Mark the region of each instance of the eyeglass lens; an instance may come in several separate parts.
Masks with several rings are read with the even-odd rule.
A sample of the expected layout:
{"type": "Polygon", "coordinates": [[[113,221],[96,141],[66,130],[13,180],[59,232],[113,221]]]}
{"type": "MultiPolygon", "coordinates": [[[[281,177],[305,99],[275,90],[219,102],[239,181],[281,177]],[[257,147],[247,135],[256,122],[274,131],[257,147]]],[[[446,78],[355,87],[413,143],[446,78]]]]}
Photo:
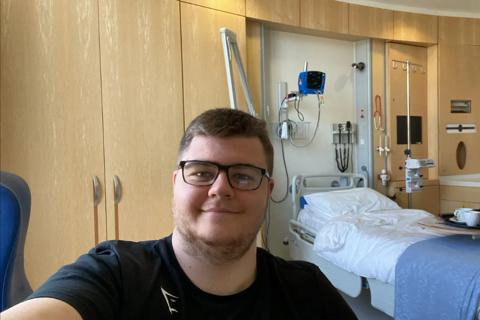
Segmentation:
{"type": "MultiPolygon", "coordinates": [[[[258,188],[261,182],[263,175],[261,169],[245,165],[235,165],[227,167],[228,179],[232,187],[242,190],[250,190],[258,188]]],[[[220,170],[218,166],[212,163],[194,161],[196,162],[186,162],[183,168],[183,175],[186,182],[193,185],[205,186],[213,184],[217,177],[220,170]]]]}

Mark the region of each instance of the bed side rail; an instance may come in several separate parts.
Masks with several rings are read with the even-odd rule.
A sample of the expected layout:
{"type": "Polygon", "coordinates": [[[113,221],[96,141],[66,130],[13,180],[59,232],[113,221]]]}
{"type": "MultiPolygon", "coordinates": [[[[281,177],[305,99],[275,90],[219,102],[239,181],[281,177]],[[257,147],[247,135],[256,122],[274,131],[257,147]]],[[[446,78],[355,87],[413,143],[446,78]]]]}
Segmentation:
{"type": "Polygon", "coordinates": [[[303,225],[297,221],[293,219],[292,218],[289,222],[289,230],[296,233],[304,240],[312,244],[313,244],[316,236],[316,232],[312,229],[308,227],[303,225]]]}
{"type": "Polygon", "coordinates": [[[291,186],[292,218],[295,220],[300,209],[300,198],[302,195],[316,192],[325,192],[337,190],[348,189],[359,187],[368,187],[368,179],[362,174],[351,173],[349,174],[329,174],[307,175],[297,175],[292,178],[291,186]]]}

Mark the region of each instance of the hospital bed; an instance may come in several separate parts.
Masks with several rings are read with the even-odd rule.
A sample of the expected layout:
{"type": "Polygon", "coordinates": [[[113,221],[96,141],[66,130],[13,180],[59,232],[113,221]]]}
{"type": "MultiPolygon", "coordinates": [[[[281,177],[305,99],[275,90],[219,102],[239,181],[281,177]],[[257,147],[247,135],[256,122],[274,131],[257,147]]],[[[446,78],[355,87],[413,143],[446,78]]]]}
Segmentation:
{"type": "MultiPolygon", "coordinates": [[[[368,188],[364,176],[356,174],[336,174],[332,175],[298,175],[293,178],[291,187],[292,195],[292,218],[289,223],[289,252],[292,259],[309,261],[317,265],[336,288],[355,299],[365,290],[370,290],[371,305],[393,317],[394,313],[395,289],[394,273],[396,260],[404,249],[413,243],[423,240],[442,236],[435,231],[428,230],[412,222],[419,221],[428,221],[435,218],[431,215],[420,210],[400,209],[396,203],[368,188]],[[407,223],[402,225],[402,229],[407,230],[406,234],[391,235],[398,231],[392,229],[389,235],[376,235],[376,237],[385,237],[382,241],[393,245],[384,250],[378,249],[377,257],[373,256],[363,260],[376,260],[374,267],[368,266],[362,261],[357,261],[352,265],[344,261],[355,260],[355,256],[341,255],[342,250],[361,251],[361,244],[364,238],[359,238],[353,243],[341,243],[345,247],[337,252],[333,250],[321,251],[314,247],[319,245],[319,239],[324,239],[329,246],[335,247],[335,237],[342,238],[342,230],[338,226],[347,225],[354,220],[358,225],[361,231],[363,221],[379,221],[391,218],[390,212],[395,213],[394,217],[401,217],[394,223],[402,223],[403,216],[407,218],[407,223]],[[313,210],[311,203],[318,200],[323,213],[322,219],[316,221],[307,212],[313,210]],[[377,266],[382,265],[382,259],[388,262],[383,270],[377,266]],[[335,198],[329,205],[325,199],[335,198]],[[333,240],[329,237],[328,233],[333,234],[333,240]],[[341,196],[336,199],[333,194],[341,196]],[[379,269],[372,272],[368,269],[379,269]],[[367,212],[364,214],[355,215],[362,212],[367,212]],[[374,216],[368,212],[375,212],[374,216]],[[325,192],[340,191],[333,193],[325,192]],[[322,230],[321,234],[316,231],[322,230]],[[392,251],[397,253],[392,255],[392,251]]],[[[374,229],[371,225],[365,225],[367,230],[374,229]]],[[[477,317],[480,317],[480,305],[477,310],[477,317]]]]}

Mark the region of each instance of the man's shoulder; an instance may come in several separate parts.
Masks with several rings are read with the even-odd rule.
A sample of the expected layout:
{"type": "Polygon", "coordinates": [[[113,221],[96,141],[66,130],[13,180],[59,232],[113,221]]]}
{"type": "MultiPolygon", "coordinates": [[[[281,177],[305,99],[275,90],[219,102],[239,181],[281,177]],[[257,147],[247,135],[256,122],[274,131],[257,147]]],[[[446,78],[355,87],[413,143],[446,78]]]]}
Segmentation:
{"type": "Polygon", "coordinates": [[[318,267],[314,264],[306,261],[294,260],[286,260],[280,257],[276,256],[269,252],[261,248],[257,248],[259,256],[266,261],[271,264],[277,265],[276,267],[290,271],[309,272],[318,270],[318,267]]]}
{"type": "Polygon", "coordinates": [[[134,254],[143,253],[152,253],[161,251],[167,247],[170,237],[166,237],[164,238],[155,240],[139,241],[117,240],[110,240],[104,241],[100,243],[90,250],[89,254],[106,255],[116,254],[114,255],[136,253],[134,254]]]}
{"type": "Polygon", "coordinates": [[[282,292],[283,298],[289,300],[291,304],[297,307],[296,312],[300,314],[307,319],[319,317],[323,319],[357,319],[338,292],[315,264],[305,261],[289,261],[273,255],[262,249],[258,249],[261,263],[265,264],[267,274],[270,282],[270,286],[279,286],[277,292],[282,292]],[[318,303],[318,297],[322,297],[322,303],[318,303]]]}
{"type": "Polygon", "coordinates": [[[264,263],[265,263],[269,273],[274,273],[278,276],[285,279],[288,282],[302,283],[303,282],[312,284],[318,284],[319,277],[322,281],[324,277],[319,268],[314,264],[306,261],[292,260],[286,260],[280,257],[274,255],[261,248],[258,248],[258,253],[264,263]]]}
{"type": "Polygon", "coordinates": [[[130,266],[141,266],[145,268],[161,265],[169,259],[169,245],[170,237],[155,240],[141,241],[111,240],[105,241],[100,243],[78,259],[76,263],[85,264],[96,264],[101,263],[106,266],[114,267],[127,268],[130,266]]]}

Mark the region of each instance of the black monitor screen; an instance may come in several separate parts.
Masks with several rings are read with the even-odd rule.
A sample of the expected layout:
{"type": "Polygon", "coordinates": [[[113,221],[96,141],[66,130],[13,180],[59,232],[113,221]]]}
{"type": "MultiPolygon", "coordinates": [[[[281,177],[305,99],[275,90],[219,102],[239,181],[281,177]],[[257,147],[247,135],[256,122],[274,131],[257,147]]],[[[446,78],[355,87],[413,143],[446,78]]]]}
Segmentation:
{"type": "MultiPolygon", "coordinates": [[[[410,126],[411,144],[422,144],[422,116],[410,116],[410,126]]],[[[407,116],[397,116],[397,144],[407,144],[407,116]]]]}

